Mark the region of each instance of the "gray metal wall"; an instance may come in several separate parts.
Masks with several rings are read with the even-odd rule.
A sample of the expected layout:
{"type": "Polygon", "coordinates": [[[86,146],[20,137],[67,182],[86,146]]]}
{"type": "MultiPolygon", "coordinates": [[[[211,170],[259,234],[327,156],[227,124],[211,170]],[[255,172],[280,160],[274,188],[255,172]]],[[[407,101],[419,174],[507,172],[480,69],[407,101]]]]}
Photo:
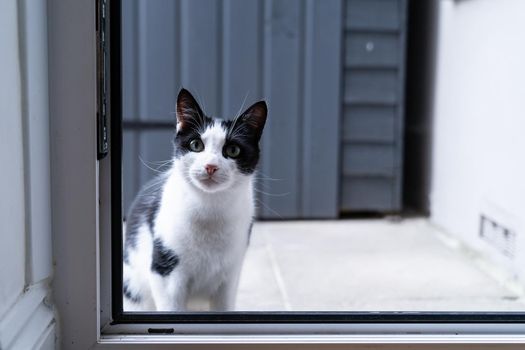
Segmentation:
{"type": "Polygon", "coordinates": [[[147,163],[170,158],[174,104],[177,91],[182,85],[196,94],[207,112],[218,116],[233,117],[245,99],[247,104],[263,98],[267,99],[270,112],[264,135],[259,189],[267,194],[259,193],[260,216],[267,218],[334,217],[338,215],[338,129],[340,110],[340,75],[342,2],[337,0],[323,2],[295,0],[285,1],[268,1],[246,0],[123,1],[124,126],[124,188],[126,209],[140,185],[155,173],[139,162],[138,155],[147,163]]]}
{"type": "Polygon", "coordinates": [[[371,210],[376,211],[397,211],[401,209],[402,164],[403,144],[405,39],[406,35],[406,19],[407,5],[405,0],[346,0],[344,70],[343,75],[344,85],[343,130],[341,143],[342,153],[342,170],[341,211],[371,210]]]}
{"type": "Polygon", "coordinates": [[[170,159],[176,95],[181,85],[193,91],[209,115],[232,118],[246,99],[246,105],[263,98],[269,102],[269,117],[262,141],[262,160],[258,183],[259,216],[263,218],[336,218],[342,209],[396,209],[400,184],[397,176],[400,147],[396,140],[400,126],[402,96],[398,88],[402,80],[400,35],[402,31],[401,0],[305,0],[161,0],[151,1],[125,0],[123,4],[124,167],[124,205],[126,210],[141,185],[156,173],[147,166],[156,168],[157,162],[170,159]],[[362,50],[369,40],[374,40],[376,56],[362,50]],[[370,15],[380,28],[369,28],[370,15]]]}

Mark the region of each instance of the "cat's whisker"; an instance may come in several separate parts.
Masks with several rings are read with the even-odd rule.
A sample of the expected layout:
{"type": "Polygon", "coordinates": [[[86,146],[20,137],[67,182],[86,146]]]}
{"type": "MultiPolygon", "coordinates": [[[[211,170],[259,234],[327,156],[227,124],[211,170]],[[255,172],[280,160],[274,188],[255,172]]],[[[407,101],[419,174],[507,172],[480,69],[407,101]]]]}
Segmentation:
{"type": "Polygon", "coordinates": [[[255,201],[259,202],[263,207],[270,211],[274,214],[278,216],[280,219],[284,219],[279,213],[270,207],[265,204],[265,203],[260,200],[256,198],[255,197],[255,201]]]}
{"type": "Polygon", "coordinates": [[[259,171],[257,171],[254,176],[255,179],[262,180],[279,181],[283,181],[286,179],[280,178],[273,178],[259,171]]]}
{"type": "Polygon", "coordinates": [[[155,164],[167,164],[173,162],[173,159],[168,159],[170,160],[166,160],[152,161],[147,161],[148,163],[155,164]]]}
{"type": "Polygon", "coordinates": [[[255,174],[257,178],[274,181],[283,181],[286,179],[282,178],[274,178],[264,173],[260,170],[257,170],[256,174],[255,174]]]}
{"type": "Polygon", "coordinates": [[[227,138],[232,138],[233,133],[235,130],[236,124],[240,116],[238,114],[233,120],[231,125],[227,133],[227,138]]]}
{"type": "Polygon", "coordinates": [[[237,117],[240,116],[241,113],[244,108],[245,103],[249,94],[249,90],[247,91],[240,108],[239,109],[237,113],[236,112],[237,117]]]}
{"type": "Polygon", "coordinates": [[[263,177],[254,177],[254,180],[269,181],[284,181],[284,179],[280,179],[263,177]]]}
{"type": "Polygon", "coordinates": [[[173,159],[169,159],[171,160],[157,161],[148,161],[140,160],[144,163],[148,163],[155,167],[155,169],[161,172],[170,165],[173,164],[173,159]]]}
{"type": "Polygon", "coordinates": [[[271,188],[274,184],[275,183],[270,183],[268,182],[264,179],[256,179],[254,178],[253,180],[255,185],[258,186],[264,186],[266,188],[271,188]]]}
{"type": "Polygon", "coordinates": [[[144,166],[153,171],[157,173],[163,173],[163,171],[156,169],[146,164],[146,163],[139,155],[138,157],[139,159],[144,166]]]}
{"type": "Polygon", "coordinates": [[[192,129],[195,133],[199,134],[203,131],[202,128],[203,128],[201,124],[203,123],[199,123],[191,119],[187,119],[186,122],[192,129]]]}
{"type": "Polygon", "coordinates": [[[275,197],[283,197],[287,196],[291,194],[291,192],[282,193],[278,194],[274,194],[263,191],[262,190],[254,189],[254,191],[268,196],[275,197]]]}
{"type": "Polygon", "coordinates": [[[237,131],[231,135],[230,134],[230,138],[234,138],[238,137],[239,138],[243,138],[248,136],[248,134],[244,133],[240,133],[240,131],[237,131]]]}
{"type": "Polygon", "coordinates": [[[170,167],[173,163],[172,162],[169,162],[165,163],[158,165],[158,169],[166,169],[170,167]]]}
{"type": "Polygon", "coordinates": [[[270,185],[261,183],[257,183],[256,185],[263,190],[270,190],[273,188],[270,185]]]}
{"type": "MultiPolygon", "coordinates": [[[[154,187],[165,180],[164,179],[162,176],[158,176],[160,177],[156,178],[150,182],[145,185],[144,190],[145,191],[146,191],[154,187]]],[[[151,193],[147,193],[147,192],[143,194],[145,195],[149,195],[151,193]]]]}
{"type": "Polygon", "coordinates": [[[261,186],[270,187],[274,185],[277,185],[276,181],[285,181],[282,179],[275,179],[257,178],[253,178],[254,183],[258,186],[261,185],[261,186]]]}

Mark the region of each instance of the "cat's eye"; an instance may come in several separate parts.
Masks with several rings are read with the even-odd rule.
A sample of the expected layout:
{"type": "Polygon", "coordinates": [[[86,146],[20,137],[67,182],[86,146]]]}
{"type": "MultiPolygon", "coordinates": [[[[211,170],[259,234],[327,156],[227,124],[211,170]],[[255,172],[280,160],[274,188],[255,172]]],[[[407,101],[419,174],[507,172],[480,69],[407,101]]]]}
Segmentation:
{"type": "Polygon", "coordinates": [[[194,139],[190,142],[189,146],[190,150],[194,152],[200,152],[204,150],[204,146],[203,142],[199,139],[194,139]]]}
{"type": "Polygon", "coordinates": [[[227,156],[231,158],[235,158],[238,157],[241,151],[239,146],[234,144],[233,144],[226,146],[225,152],[227,156]]]}

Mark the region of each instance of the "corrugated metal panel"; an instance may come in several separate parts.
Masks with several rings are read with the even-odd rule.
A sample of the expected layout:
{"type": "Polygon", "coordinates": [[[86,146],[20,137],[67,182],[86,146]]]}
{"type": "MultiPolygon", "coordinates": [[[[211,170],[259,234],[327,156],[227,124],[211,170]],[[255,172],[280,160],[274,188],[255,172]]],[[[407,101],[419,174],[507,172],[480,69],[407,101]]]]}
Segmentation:
{"type": "Polygon", "coordinates": [[[303,62],[301,52],[301,40],[302,36],[301,17],[302,5],[301,0],[291,1],[280,1],[264,2],[265,25],[263,43],[264,64],[262,74],[264,91],[269,103],[270,113],[263,140],[263,149],[262,178],[268,176],[278,180],[272,182],[263,180],[264,186],[262,190],[278,196],[273,198],[269,195],[261,195],[261,214],[266,218],[293,217],[299,217],[301,202],[300,196],[301,174],[301,135],[300,131],[302,104],[302,92],[299,86],[302,79],[301,69],[303,62]]]}
{"type": "Polygon", "coordinates": [[[346,0],[345,41],[344,105],[342,139],[342,186],[341,209],[345,211],[397,211],[401,209],[401,199],[403,139],[402,135],[403,119],[404,61],[407,5],[405,0],[346,0]]]}
{"type": "Polygon", "coordinates": [[[329,1],[307,0],[305,11],[305,54],[304,101],[302,127],[303,151],[302,208],[303,217],[314,218],[333,218],[339,216],[339,194],[340,190],[339,171],[341,112],[341,94],[342,48],[343,6],[342,1],[333,0],[329,1]]]}
{"type": "Polygon", "coordinates": [[[394,200],[394,193],[392,189],[396,184],[395,178],[389,177],[384,177],[365,175],[367,176],[346,177],[343,179],[342,194],[342,207],[350,210],[375,211],[379,212],[388,211],[392,211],[392,203],[394,200]],[[359,202],[355,201],[359,198],[359,202]]]}
{"type": "Polygon", "coordinates": [[[379,176],[392,177],[396,175],[397,169],[395,157],[396,157],[395,148],[388,144],[378,144],[368,143],[364,144],[354,143],[344,145],[343,152],[343,173],[345,177],[351,177],[358,176],[362,177],[367,176],[379,176]]]}
{"type": "Polygon", "coordinates": [[[366,143],[395,143],[397,137],[395,124],[397,116],[397,111],[395,106],[347,105],[344,111],[343,122],[343,142],[366,143]]]}
{"type": "Polygon", "coordinates": [[[147,1],[125,0],[123,6],[124,131],[124,176],[125,210],[140,185],[155,174],[140,163],[139,155],[148,165],[169,158],[172,122],[176,94],[181,85],[194,92],[206,111],[220,116],[233,117],[239,110],[244,99],[248,103],[264,98],[268,99],[270,114],[264,135],[259,189],[266,193],[260,193],[260,217],[272,218],[337,217],[339,210],[339,129],[341,85],[342,0],[321,2],[312,0],[267,1],[251,0],[169,0],[147,1]]]}
{"type": "Polygon", "coordinates": [[[388,67],[397,68],[399,63],[399,53],[400,45],[398,33],[351,32],[346,34],[345,41],[345,67],[375,67],[384,68],[388,67]]]}
{"type": "Polygon", "coordinates": [[[346,0],[346,28],[354,31],[363,30],[370,32],[381,31],[391,31],[402,30],[405,26],[404,19],[406,8],[405,1],[401,0],[346,0]]]}
{"type": "Polygon", "coordinates": [[[349,105],[368,104],[386,104],[395,105],[399,103],[399,78],[397,70],[389,69],[374,69],[370,68],[362,69],[348,68],[345,73],[345,97],[344,102],[349,105]]]}

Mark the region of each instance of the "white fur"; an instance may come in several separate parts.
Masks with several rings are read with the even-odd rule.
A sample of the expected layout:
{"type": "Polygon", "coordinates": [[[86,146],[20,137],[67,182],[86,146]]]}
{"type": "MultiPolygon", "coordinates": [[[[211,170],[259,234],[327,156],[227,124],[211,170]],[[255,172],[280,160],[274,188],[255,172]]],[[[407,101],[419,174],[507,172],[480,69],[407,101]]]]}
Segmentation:
{"type": "Polygon", "coordinates": [[[253,176],[240,173],[233,159],[226,158],[221,154],[227,132],[217,123],[200,135],[206,149],[201,152],[190,152],[179,158],[174,160],[163,189],[161,202],[154,226],[154,238],[160,238],[165,246],[173,250],[179,257],[179,263],[169,275],[165,277],[151,271],[152,249],[152,238],[146,223],[139,230],[136,249],[131,251],[128,256],[129,264],[124,264],[124,279],[128,279],[130,291],[139,293],[141,299],[140,303],[131,302],[125,298],[124,311],[187,311],[188,299],[195,297],[209,298],[212,311],[233,311],[239,276],[248,241],[248,232],[254,215],[253,176]],[[206,164],[216,165],[218,169],[210,181],[205,169],[206,164]]]}

